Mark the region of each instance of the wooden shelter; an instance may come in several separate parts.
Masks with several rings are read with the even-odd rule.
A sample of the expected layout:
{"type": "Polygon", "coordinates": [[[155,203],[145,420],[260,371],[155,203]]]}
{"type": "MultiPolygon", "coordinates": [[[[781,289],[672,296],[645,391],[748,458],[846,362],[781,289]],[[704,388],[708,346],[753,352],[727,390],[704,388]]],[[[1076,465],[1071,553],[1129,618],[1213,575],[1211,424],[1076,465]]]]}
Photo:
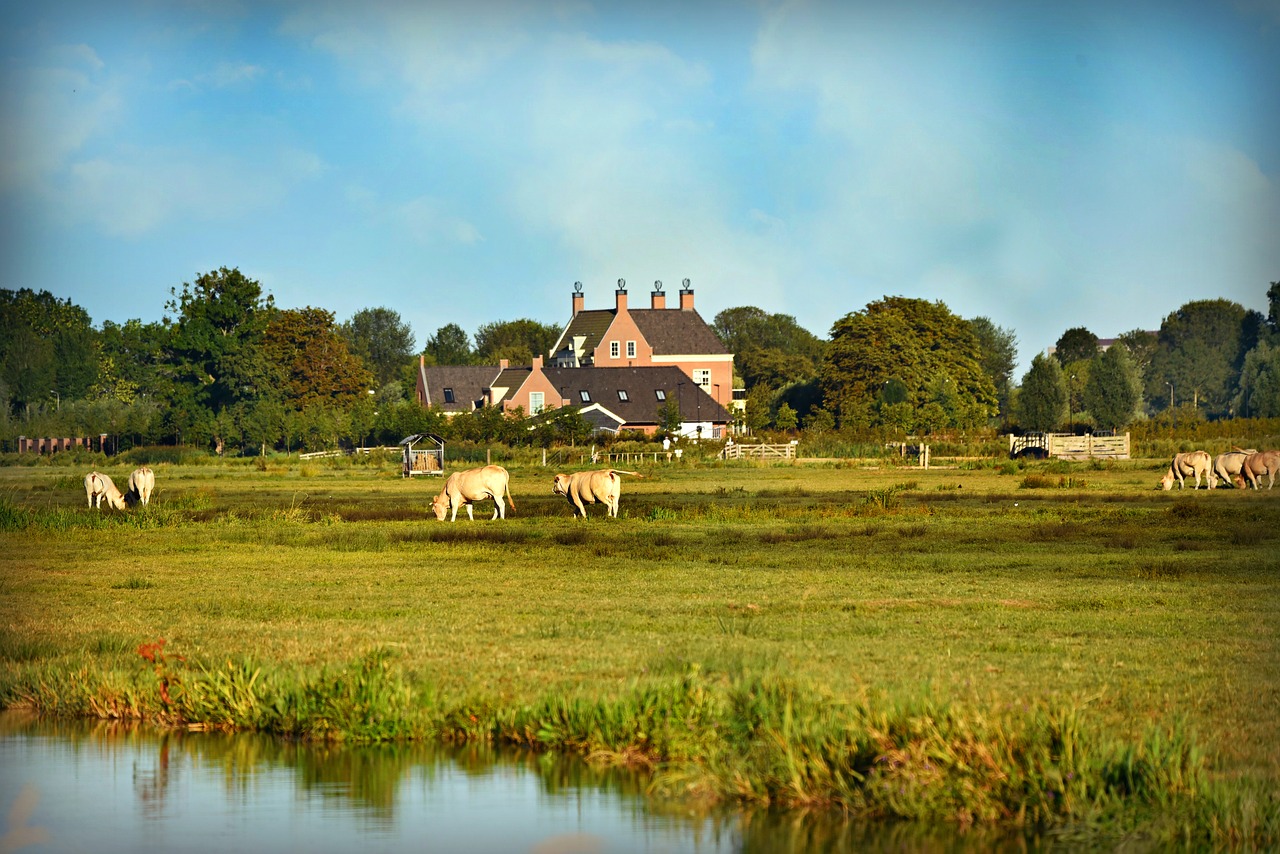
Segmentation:
{"type": "Polygon", "coordinates": [[[403,449],[403,463],[402,476],[409,477],[416,475],[443,475],[444,439],[436,434],[424,433],[407,436],[398,443],[403,449]],[[414,448],[419,444],[423,447],[414,448]]]}

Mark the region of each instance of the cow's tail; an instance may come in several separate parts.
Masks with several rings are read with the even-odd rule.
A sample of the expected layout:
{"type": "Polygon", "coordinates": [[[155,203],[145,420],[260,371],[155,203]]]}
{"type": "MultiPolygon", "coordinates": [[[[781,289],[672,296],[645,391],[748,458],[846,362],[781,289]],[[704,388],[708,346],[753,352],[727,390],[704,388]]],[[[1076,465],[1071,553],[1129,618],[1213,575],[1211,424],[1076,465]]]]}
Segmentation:
{"type": "Polygon", "coordinates": [[[611,473],[616,474],[622,474],[634,476],[641,478],[646,477],[638,472],[620,470],[614,469],[610,469],[611,473]]]}
{"type": "Polygon", "coordinates": [[[509,477],[504,483],[504,490],[507,502],[512,510],[516,509],[514,502],[509,490],[509,477]]]}

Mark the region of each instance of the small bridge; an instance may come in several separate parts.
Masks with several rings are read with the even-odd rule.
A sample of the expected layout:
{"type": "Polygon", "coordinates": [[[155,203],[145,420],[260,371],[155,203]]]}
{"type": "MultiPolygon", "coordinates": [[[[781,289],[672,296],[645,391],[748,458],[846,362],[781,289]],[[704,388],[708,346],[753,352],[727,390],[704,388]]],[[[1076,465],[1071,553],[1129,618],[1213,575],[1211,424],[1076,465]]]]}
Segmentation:
{"type": "Polygon", "coordinates": [[[1009,435],[1009,455],[1014,458],[1029,456],[1075,460],[1102,459],[1130,459],[1130,434],[1126,432],[1121,436],[1100,434],[1079,436],[1065,433],[1029,433],[1022,436],[1009,435]]]}

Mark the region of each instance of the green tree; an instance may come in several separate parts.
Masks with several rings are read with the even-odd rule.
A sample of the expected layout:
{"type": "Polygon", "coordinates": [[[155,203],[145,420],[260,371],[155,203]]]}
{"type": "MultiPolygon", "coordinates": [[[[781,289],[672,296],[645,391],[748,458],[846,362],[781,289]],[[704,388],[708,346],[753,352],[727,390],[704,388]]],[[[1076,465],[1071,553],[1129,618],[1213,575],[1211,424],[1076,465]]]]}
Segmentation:
{"type": "Polygon", "coordinates": [[[561,331],[558,326],[540,323],[530,319],[520,319],[512,321],[500,321],[482,325],[475,334],[475,360],[480,364],[492,364],[506,358],[511,364],[529,364],[534,355],[547,355],[558,339],[561,331]]]}
{"type": "Polygon", "coordinates": [[[275,307],[271,295],[264,296],[260,283],[244,276],[238,269],[224,267],[197,277],[194,283],[183,283],[181,291],[171,289],[172,298],[165,306],[172,315],[166,362],[177,387],[173,391],[172,426],[186,440],[212,439],[218,444],[217,417],[224,409],[273,394],[280,375],[262,354],[264,333],[275,307]]]}
{"type": "Polygon", "coordinates": [[[1017,357],[1017,339],[1014,331],[996,326],[987,316],[970,319],[969,324],[978,343],[981,368],[991,380],[996,392],[998,411],[1001,417],[1008,417],[1009,405],[1013,382],[1013,374],[1017,357]]]}
{"type": "Polygon", "coordinates": [[[108,320],[103,322],[99,335],[100,368],[95,394],[130,402],[137,396],[152,400],[167,401],[171,395],[171,378],[164,369],[169,330],[161,323],[144,323],[136,318],[121,325],[108,320]]]}
{"type": "Polygon", "coordinates": [[[1124,344],[1117,341],[1106,350],[1095,356],[1090,368],[1083,393],[1084,406],[1092,415],[1097,426],[1106,429],[1119,429],[1129,424],[1135,417],[1142,390],[1137,368],[1133,363],[1124,344]]]}
{"type": "Polygon", "coordinates": [[[1033,359],[1029,369],[1023,378],[1018,396],[1016,411],[1019,423],[1023,429],[1035,431],[1051,431],[1067,418],[1067,391],[1061,366],[1057,359],[1038,353],[1033,359]]]}
{"type": "Polygon", "coordinates": [[[1158,348],[1153,357],[1152,371],[1159,388],[1173,387],[1176,404],[1187,402],[1211,415],[1226,415],[1236,393],[1240,370],[1245,355],[1255,344],[1245,329],[1250,314],[1239,304],[1223,299],[1189,302],[1165,318],[1158,334],[1158,348]]]}
{"type": "Polygon", "coordinates": [[[1056,342],[1054,356],[1063,367],[1073,362],[1092,359],[1098,350],[1098,337],[1086,328],[1082,327],[1075,327],[1065,331],[1056,342]]]}
{"type": "Polygon", "coordinates": [[[416,344],[416,338],[410,326],[402,320],[398,312],[386,307],[362,309],[341,325],[340,332],[352,354],[361,359],[376,379],[379,386],[397,379],[402,372],[405,364],[412,362],[416,344]]]}
{"type": "Polygon", "coordinates": [[[796,411],[788,404],[784,402],[779,406],[774,419],[775,425],[779,430],[790,432],[795,430],[798,424],[798,417],[796,411]]]}
{"type": "Polygon", "coordinates": [[[946,374],[954,384],[955,404],[952,414],[964,411],[966,419],[978,411],[984,418],[994,414],[997,403],[995,387],[981,365],[981,350],[970,323],[952,313],[943,303],[900,297],[888,297],[836,322],[819,377],[825,407],[838,415],[842,426],[861,427],[875,422],[881,390],[890,379],[899,381],[906,390],[907,403],[920,408],[933,399],[929,384],[935,378],[946,374]]]}
{"type": "Polygon", "coordinates": [[[431,364],[451,366],[460,366],[474,363],[474,356],[468,335],[459,325],[451,323],[439,328],[426,344],[423,353],[431,364]]]}
{"type": "Polygon", "coordinates": [[[262,350],[265,358],[278,369],[282,382],[285,400],[301,409],[318,404],[345,408],[366,396],[374,381],[373,376],[359,359],[350,353],[345,340],[339,333],[332,313],[323,309],[307,307],[300,309],[280,310],[275,312],[265,331],[262,350]]]}
{"type": "Polygon", "coordinates": [[[774,389],[816,377],[826,346],[825,342],[798,324],[793,316],[782,314],[770,314],[752,305],[722,310],[710,325],[727,349],[734,354],[736,373],[741,376],[747,389],[762,384],[774,389]]]}
{"type": "Polygon", "coordinates": [[[98,372],[97,335],[85,310],[67,300],[61,300],[46,291],[35,292],[29,289],[15,291],[0,289],[0,371],[13,407],[29,410],[33,406],[52,401],[56,409],[62,402],[86,397],[96,382],[98,372]]]}
{"type": "Polygon", "coordinates": [[[1255,418],[1280,418],[1280,343],[1274,346],[1263,340],[1246,355],[1241,373],[1238,391],[1233,402],[1233,410],[1241,416],[1255,418]]]}

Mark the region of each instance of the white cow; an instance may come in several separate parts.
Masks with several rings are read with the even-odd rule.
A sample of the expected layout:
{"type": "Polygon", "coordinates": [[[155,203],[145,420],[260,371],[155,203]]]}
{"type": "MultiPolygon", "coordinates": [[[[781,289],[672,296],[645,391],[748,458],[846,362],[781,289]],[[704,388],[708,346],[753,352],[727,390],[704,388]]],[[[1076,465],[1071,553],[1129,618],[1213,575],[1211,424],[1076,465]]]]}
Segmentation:
{"type": "Polygon", "coordinates": [[[505,518],[504,494],[513,511],[515,506],[509,492],[509,474],[502,466],[488,465],[481,468],[455,472],[448,477],[440,493],[432,500],[432,509],[438,520],[442,521],[451,513],[450,521],[455,521],[460,506],[465,506],[468,518],[473,521],[472,502],[491,499],[495,502],[494,519],[505,518]]]}
{"type": "Polygon", "coordinates": [[[1184,478],[1194,475],[1195,479],[1195,488],[1199,490],[1201,475],[1205,477],[1207,487],[1212,476],[1212,459],[1208,453],[1202,450],[1192,451],[1175,455],[1169,469],[1162,478],[1160,482],[1162,489],[1167,491],[1171,489],[1176,477],[1180,489],[1184,487],[1184,478]]]}
{"type": "Polygon", "coordinates": [[[102,500],[106,498],[109,506],[119,510],[126,510],[126,503],[123,496],[109,476],[94,471],[85,476],[84,482],[88,503],[91,508],[100,508],[102,500]]]}
{"type": "Polygon", "coordinates": [[[1276,476],[1280,471],[1280,450],[1271,450],[1248,455],[1242,467],[1242,473],[1249,483],[1257,490],[1263,476],[1267,476],[1269,489],[1273,488],[1276,476]]]}
{"type": "Polygon", "coordinates": [[[644,477],[635,472],[608,469],[602,470],[555,475],[553,482],[553,494],[564,495],[574,508],[574,518],[580,514],[584,519],[587,515],[585,504],[600,502],[606,506],[607,516],[617,517],[621,485],[620,474],[644,477]]]}
{"type": "MultiPolygon", "coordinates": [[[[1244,483],[1242,473],[1242,467],[1245,460],[1249,455],[1257,453],[1256,448],[1247,450],[1235,450],[1221,454],[1214,458],[1213,473],[1217,480],[1226,481],[1234,486],[1238,484],[1243,487],[1244,483]]],[[[1211,488],[1217,485],[1211,480],[1211,488]]]]}
{"type": "Polygon", "coordinates": [[[144,505],[148,504],[154,488],[155,480],[153,470],[146,466],[141,466],[131,473],[129,479],[129,492],[144,505]]]}

